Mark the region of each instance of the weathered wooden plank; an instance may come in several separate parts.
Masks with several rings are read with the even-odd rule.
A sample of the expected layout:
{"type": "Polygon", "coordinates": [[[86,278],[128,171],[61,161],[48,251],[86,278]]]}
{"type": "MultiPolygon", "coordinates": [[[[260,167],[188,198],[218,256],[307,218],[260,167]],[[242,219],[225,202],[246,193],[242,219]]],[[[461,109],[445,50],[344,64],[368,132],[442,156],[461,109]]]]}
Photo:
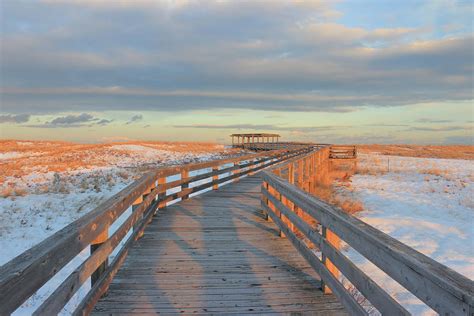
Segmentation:
{"type": "Polygon", "coordinates": [[[294,314],[298,315],[307,311],[311,311],[308,315],[346,315],[346,312],[342,309],[338,303],[329,303],[322,305],[318,303],[310,304],[299,304],[273,305],[253,307],[241,306],[234,306],[233,308],[225,307],[220,307],[208,308],[204,307],[188,308],[182,308],[170,304],[166,307],[160,306],[156,306],[150,303],[145,305],[135,306],[131,306],[123,304],[122,308],[111,306],[105,309],[106,311],[99,310],[93,314],[95,315],[99,315],[103,312],[107,315],[119,315],[123,314],[126,315],[133,314],[146,315],[148,312],[154,315],[159,314],[167,315],[180,314],[188,315],[195,314],[223,314],[227,315],[230,313],[241,315],[249,315],[261,313],[267,315],[271,313],[284,314],[294,314]]]}
{"type": "MultiPolygon", "coordinates": [[[[158,296],[163,295],[191,297],[195,298],[196,291],[201,291],[202,295],[210,296],[217,295],[258,295],[275,293],[276,294],[284,294],[288,296],[295,295],[294,296],[311,294],[313,296],[319,296],[328,297],[321,292],[314,291],[314,286],[310,284],[305,286],[297,283],[276,283],[267,284],[259,286],[253,286],[249,285],[245,286],[221,287],[183,287],[160,289],[155,286],[147,286],[133,285],[128,287],[118,284],[111,284],[110,288],[118,295],[143,296],[158,296]]],[[[337,300],[334,296],[332,300],[337,300]]]]}
{"type": "MultiPolygon", "coordinates": [[[[194,296],[212,291],[216,291],[223,290],[232,291],[232,289],[240,289],[246,293],[257,293],[252,286],[259,286],[260,289],[274,289],[274,291],[285,291],[285,287],[289,291],[288,287],[286,285],[293,283],[298,283],[298,280],[287,280],[265,281],[261,280],[253,283],[247,282],[242,282],[228,281],[230,282],[220,284],[215,282],[210,282],[206,285],[200,284],[190,284],[186,287],[181,283],[168,283],[170,282],[150,284],[149,283],[134,287],[136,283],[114,283],[109,287],[109,291],[113,291],[113,296],[108,293],[107,297],[112,297],[116,295],[123,295],[128,292],[130,293],[136,290],[147,291],[165,290],[170,293],[169,289],[172,288],[178,290],[182,290],[189,289],[194,291],[183,292],[182,298],[185,293],[188,296],[194,296]],[[259,283],[264,283],[265,285],[260,286],[259,283]],[[121,292],[117,290],[121,288],[121,292]]],[[[297,293],[302,291],[300,288],[312,286],[315,292],[323,292],[315,287],[321,283],[308,284],[310,283],[301,282],[299,288],[293,287],[289,287],[297,293]]],[[[312,293],[310,294],[314,296],[319,296],[318,294],[312,293]]],[[[100,305],[102,300],[97,304],[100,305]]],[[[307,293],[311,291],[303,291],[307,293]]],[[[332,295],[325,295],[329,297],[332,295]]]]}
{"type": "Polygon", "coordinates": [[[110,305],[116,307],[123,305],[127,305],[131,307],[151,304],[157,308],[165,308],[171,304],[179,306],[181,308],[194,308],[198,307],[213,308],[233,308],[237,305],[240,307],[265,307],[269,305],[275,306],[282,305],[295,305],[299,304],[304,305],[320,304],[322,306],[327,302],[326,298],[320,296],[316,297],[313,295],[300,296],[276,295],[273,294],[266,297],[253,297],[237,295],[229,296],[224,295],[220,296],[215,295],[207,298],[203,295],[198,294],[192,297],[187,297],[186,301],[182,300],[182,297],[176,296],[173,297],[169,296],[164,297],[148,296],[130,296],[124,295],[120,296],[106,297],[101,301],[103,305],[110,305]]]}

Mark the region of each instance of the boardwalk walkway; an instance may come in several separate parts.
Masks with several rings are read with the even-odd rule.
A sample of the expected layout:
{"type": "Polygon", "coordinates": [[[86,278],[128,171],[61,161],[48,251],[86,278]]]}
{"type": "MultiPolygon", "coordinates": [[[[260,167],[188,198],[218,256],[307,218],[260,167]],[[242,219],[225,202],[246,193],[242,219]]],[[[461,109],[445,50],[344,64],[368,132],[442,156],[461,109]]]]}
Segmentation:
{"type": "Polygon", "coordinates": [[[270,151],[218,160],[156,169],[149,172],[87,214],[0,267],[0,315],[9,315],[28,300],[32,295],[89,246],[92,253],[65,278],[34,312],[34,316],[55,315],[61,312],[85,282],[91,281],[92,286],[74,309],[73,315],[116,315],[231,314],[238,315],[261,314],[318,315],[368,315],[367,309],[386,315],[410,315],[409,311],[345,255],[340,249],[341,239],[440,315],[474,315],[474,282],[338,208],[319,199],[315,194],[319,188],[327,186],[330,179],[328,174],[335,160],[356,158],[354,147],[308,144],[302,147],[270,151]],[[347,289],[340,279],[349,281],[354,287],[347,289]],[[181,201],[171,206],[165,207],[170,201],[181,201]],[[265,221],[264,213],[274,221],[265,221]],[[287,238],[278,237],[280,230],[287,238]],[[355,289],[367,300],[359,300],[360,296],[355,289]],[[113,251],[116,256],[108,260],[113,251]],[[317,255],[312,249],[320,249],[317,255]]]}
{"type": "Polygon", "coordinates": [[[258,314],[291,313],[295,315],[341,315],[346,313],[334,295],[323,294],[319,288],[320,284],[319,278],[287,239],[278,237],[278,231],[274,224],[265,220],[260,210],[260,177],[256,175],[244,178],[238,182],[160,210],[146,229],[143,237],[131,248],[127,258],[110,285],[108,295],[100,300],[92,313],[98,315],[176,313],[191,314],[213,313],[258,314]]]}

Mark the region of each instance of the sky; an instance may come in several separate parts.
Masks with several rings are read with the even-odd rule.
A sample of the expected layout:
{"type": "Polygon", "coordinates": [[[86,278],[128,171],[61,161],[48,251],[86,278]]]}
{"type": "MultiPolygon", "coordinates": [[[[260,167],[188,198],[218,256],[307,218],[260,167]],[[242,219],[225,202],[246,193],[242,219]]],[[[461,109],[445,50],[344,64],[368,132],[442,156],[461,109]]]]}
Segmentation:
{"type": "Polygon", "coordinates": [[[231,133],[269,132],[282,134],[282,140],[293,140],[334,143],[474,144],[473,65],[474,54],[473,25],[474,9],[471,1],[367,0],[260,1],[126,0],[2,0],[0,4],[1,31],[0,56],[0,139],[47,139],[90,142],[137,140],[202,141],[229,143],[231,133]]]}

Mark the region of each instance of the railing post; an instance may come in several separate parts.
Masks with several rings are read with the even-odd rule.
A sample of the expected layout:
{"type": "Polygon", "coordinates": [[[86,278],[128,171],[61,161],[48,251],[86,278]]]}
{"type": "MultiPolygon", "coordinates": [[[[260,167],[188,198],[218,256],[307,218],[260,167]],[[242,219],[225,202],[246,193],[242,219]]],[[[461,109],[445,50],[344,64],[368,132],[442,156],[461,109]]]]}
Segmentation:
{"type": "MultiPolygon", "coordinates": [[[[250,169],[254,169],[260,166],[260,163],[258,163],[258,157],[257,160],[254,160],[254,164],[253,165],[248,167],[250,169]]],[[[250,171],[248,175],[250,176],[255,174],[255,171],[250,171]]]]}
{"type": "Polygon", "coordinates": [[[311,176],[311,165],[312,155],[305,159],[305,166],[304,177],[305,187],[305,191],[310,192],[311,176]]]}
{"type": "Polygon", "coordinates": [[[309,163],[308,180],[308,192],[311,194],[313,194],[314,178],[314,169],[315,153],[313,153],[310,157],[309,163]]]}
{"type": "Polygon", "coordinates": [[[294,184],[294,165],[295,164],[291,163],[289,164],[288,165],[288,182],[292,184],[294,184]]]}
{"type": "MultiPolygon", "coordinates": [[[[103,261],[91,275],[91,286],[92,288],[106,270],[108,266],[108,258],[103,261]]],[[[91,254],[95,252],[108,238],[108,227],[104,229],[104,231],[91,243],[90,248],[90,252],[91,254]]],[[[104,296],[107,294],[107,290],[106,290],[102,296],[104,296]]]]}
{"type": "MultiPolygon", "coordinates": [[[[152,186],[146,190],[139,198],[132,203],[132,215],[144,200],[146,196],[150,193],[154,186],[152,186]]],[[[133,227],[133,230],[137,230],[140,225],[140,222],[143,217],[143,213],[137,220],[133,227]]],[[[138,238],[142,237],[144,232],[142,230],[137,237],[138,238]]]]}
{"type": "MultiPolygon", "coordinates": [[[[274,207],[275,213],[276,213],[278,217],[282,220],[283,223],[287,224],[290,230],[293,231],[294,231],[293,223],[284,218],[281,211],[275,211],[277,210],[275,206],[274,207]]],[[[278,198],[279,201],[286,205],[286,204],[283,197],[281,193],[274,189],[274,193],[277,193],[277,196],[273,195],[278,198]]],[[[285,238],[287,236],[281,231],[283,230],[279,230],[279,235],[281,238],[285,238]]]]}
{"type": "MultiPolygon", "coordinates": [[[[238,167],[237,169],[233,170],[232,173],[234,175],[239,173],[240,171],[238,167]]],[[[234,183],[239,181],[239,177],[238,176],[234,178],[233,181],[234,183]]],[[[234,167],[239,166],[239,162],[238,161],[233,163],[234,167]]]]}
{"type": "MultiPolygon", "coordinates": [[[[213,182],[218,180],[219,178],[219,176],[218,175],[214,175],[212,178],[212,180],[213,182]]],[[[213,172],[217,172],[219,170],[219,166],[214,166],[212,169],[213,172]]],[[[217,190],[219,185],[217,183],[215,184],[214,184],[212,188],[214,189],[212,190],[217,190]]]]}
{"type": "MultiPolygon", "coordinates": [[[[181,191],[183,191],[189,188],[189,184],[188,182],[184,183],[183,182],[185,178],[186,180],[189,176],[189,171],[187,170],[182,170],[181,173],[181,180],[182,182],[181,187],[181,191]]],[[[181,197],[181,199],[182,201],[187,199],[189,198],[189,194],[187,194],[181,197]]]]}
{"type": "Polygon", "coordinates": [[[297,163],[297,172],[298,176],[297,181],[297,185],[300,189],[304,190],[304,178],[303,160],[299,159],[297,163]]]}
{"type": "MultiPolygon", "coordinates": [[[[159,193],[157,197],[159,201],[158,204],[158,209],[160,209],[166,206],[166,203],[163,198],[166,196],[166,190],[164,193],[160,194],[159,193]]],[[[166,177],[160,177],[158,180],[158,188],[160,188],[160,186],[166,184],[166,177]]]]}
{"type": "MultiPolygon", "coordinates": [[[[337,249],[339,249],[340,242],[340,238],[335,234],[324,226],[322,226],[322,236],[328,243],[332,245],[337,249]]],[[[334,275],[336,279],[339,277],[339,271],[336,267],[330,260],[326,258],[326,257],[323,251],[321,254],[321,260],[322,262],[326,267],[332,275],[334,275]]],[[[322,289],[325,294],[329,294],[332,293],[331,289],[322,281],[321,280],[321,285],[322,289]]]]}
{"type": "MultiPolygon", "coordinates": [[[[289,201],[289,200],[276,190],[272,188],[272,193],[277,193],[279,201],[283,204],[287,206],[291,209],[293,210],[293,203],[289,201]]],[[[277,211],[276,214],[281,218],[284,223],[286,223],[291,231],[294,232],[294,224],[290,221],[286,219],[282,218],[282,213],[277,211]]],[[[274,172],[275,175],[280,176],[281,176],[281,170],[277,168],[274,172]]],[[[280,237],[287,237],[282,232],[280,229],[279,233],[280,237]]]]}
{"type": "MultiPolygon", "coordinates": [[[[268,206],[269,206],[269,201],[267,197],[263,195],[263,193],[262,192],[263,203],[268,206]]],[[[271,221],[271,217],[269,216],[267,211],[263,210],[263,213],[265,217],[265,220],[270,221],[271,221]]],[[[263,181],[262,183],[262,187],[269,191],[269,186],[267,182],[263,181]]]]}

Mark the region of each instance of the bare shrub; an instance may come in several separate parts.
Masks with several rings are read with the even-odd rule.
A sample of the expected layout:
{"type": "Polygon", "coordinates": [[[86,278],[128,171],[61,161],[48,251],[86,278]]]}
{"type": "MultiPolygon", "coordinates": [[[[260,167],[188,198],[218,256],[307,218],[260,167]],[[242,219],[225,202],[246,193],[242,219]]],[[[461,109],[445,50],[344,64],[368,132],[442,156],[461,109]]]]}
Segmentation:
{"type": "Polygon", "coordinates": [[[358,212],[363,211],[364,208],[362,203],[359,201],[353,201],[345,200],[340,207],[345,211],[348,213],[353,214],[358,212]]]}
{"type": "Polygon", "coordinates": [[[437,168],[432,168],[428,169],[422,169],[418,171],[418,172],[422,174],[427,174],[442,177],[446,176],[447,174],[446,170],[441,170],[437,168]]]}
{"type": "Polygon", "coordinates": [[[15,187],[14,192],[16,197],[17,196],[23,196],[27,195],[28,192],[27,192],[26,188],[22,187],[15,187]]]}
{"type": "Polygon", "coordinates": [[[126,172],[124,171],[120,171],[116,174],[120,177],[125,180],[128,180],[129,176],[130,175],[126,172]]]}
{"type": "Polygon", "coordinates": [[[89,186],[88,182],[86,178],[83,178],[80,183],[80,187],[82,192],[86,192],[89,188],[89,186]]]}
{"type": "Polygon", "coordinates": [[[48,184],[40,184],[35,187],[35,194],[46,194],[50,192],[51,190],[51,186],[48,184]]]}
{"type": "Polygon", "coordinates": [[[2,187],[0,192],[0,196],[4,198],[6,198],[12,196],[14,192],[13,188],[9,186],[5,186],[7,187],[2,187]]]}

